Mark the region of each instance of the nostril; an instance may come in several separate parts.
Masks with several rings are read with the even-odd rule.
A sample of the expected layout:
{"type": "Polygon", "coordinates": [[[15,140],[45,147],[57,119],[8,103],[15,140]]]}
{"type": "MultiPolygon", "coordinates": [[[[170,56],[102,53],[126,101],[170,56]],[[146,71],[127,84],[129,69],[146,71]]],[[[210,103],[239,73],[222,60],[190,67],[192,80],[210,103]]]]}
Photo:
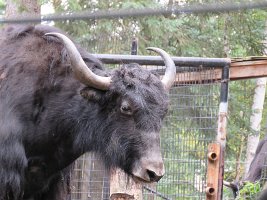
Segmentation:
{"type": "Polygon", "coordinates": [[[147,169],[147,173],[149,177],[151,182],[158,182],[162,177],[163,176],[158,176],[154,171],[148,170],[147,169]]]}
{"type": "Polygon", "coordinates": [[[156,177],[156,173],[152,171],[148,170],[147,169],[147,173],[151,181],[155,181],[154,180],[156,177]]]}

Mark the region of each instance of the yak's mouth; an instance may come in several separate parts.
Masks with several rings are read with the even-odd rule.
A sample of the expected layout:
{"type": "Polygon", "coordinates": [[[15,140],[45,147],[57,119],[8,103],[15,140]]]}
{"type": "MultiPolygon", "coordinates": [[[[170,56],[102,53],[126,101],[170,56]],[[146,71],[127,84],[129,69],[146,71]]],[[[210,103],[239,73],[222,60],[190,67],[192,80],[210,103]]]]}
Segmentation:
{"type": "Polygon", "coordinates": [[[158,178],[158,180],[150,180],[144,179],[141,177],[136,176],[132,175],[133,180],[138,183],[144,184],[155,183],[153,182],[157,182],[163,177],[158,178]]]}
{"type": "Polygon", "coordinates": [[[153,183],[153,182],[146,180],[143,179],[143,178],[132,175],[133,180],[138,183],[144,184],[149,183],[153,183]]]}

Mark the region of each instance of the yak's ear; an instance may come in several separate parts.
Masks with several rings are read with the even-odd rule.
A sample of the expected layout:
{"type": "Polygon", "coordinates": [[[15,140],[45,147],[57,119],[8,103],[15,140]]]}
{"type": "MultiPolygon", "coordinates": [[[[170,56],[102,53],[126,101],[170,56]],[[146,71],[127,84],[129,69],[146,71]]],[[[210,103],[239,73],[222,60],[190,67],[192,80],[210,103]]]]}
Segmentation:
{"type": "Polygon", "coordinates": [[[103,91],[100,91],[93,88],[87,87],[85,89],[84,87],[81,91],[80,89],[80,95],[84,98],[90,101],[99,102],[104,93],[103,91]]]}

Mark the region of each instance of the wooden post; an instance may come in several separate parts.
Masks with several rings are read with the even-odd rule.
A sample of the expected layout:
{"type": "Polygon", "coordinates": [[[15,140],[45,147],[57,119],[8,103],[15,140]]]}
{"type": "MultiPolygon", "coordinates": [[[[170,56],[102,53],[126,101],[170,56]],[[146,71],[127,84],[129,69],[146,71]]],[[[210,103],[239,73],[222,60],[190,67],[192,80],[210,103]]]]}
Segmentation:
{"type": "Polygon", "coordinates": [[[209,144],[208,149],[208,163],[207,178],[206,197],[207,200],[216,200],[219,198],[218,193],[218,188],[220,169],[220,157],[221,155],[220,144],[216,143],[211,143],[213,144],[209,144]]]}
{"type": "Polygon", "coordinates": [[[142,200],[142,185],[139,183],[135,182],[132,178],[125,174],[122,170],[118,169],[117,169],[112,172],[111,171],[110,182],[110,199],[113,200],[142,200]]]}

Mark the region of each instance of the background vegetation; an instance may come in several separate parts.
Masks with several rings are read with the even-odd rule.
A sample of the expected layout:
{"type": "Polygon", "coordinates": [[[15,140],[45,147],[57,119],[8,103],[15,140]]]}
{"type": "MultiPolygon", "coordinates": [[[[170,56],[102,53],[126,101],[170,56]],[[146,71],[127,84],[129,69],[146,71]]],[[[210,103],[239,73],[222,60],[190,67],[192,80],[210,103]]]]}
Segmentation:
{"type": "MultiPolygon", "coordinates": [[[[147,54],[145,47],[150,46],[156,46],[164,49],[171,54],[177,56],[212,57],[237,57],[260,56],[264,55],[265,48],[264,44],[266,29],[266,20],[267,14],[266,10],[248,10],[240,12],[234,12],[214,14],[208,13],[196,15],[188,14],[167,16],[143,17],[116,19],[108,19],[81,21],[73,21],[55,22],[55,26],[60,27],[75,38],[77,42],[92,52],[97,53],[111,53],[130,54],[130,45],[133,38],[137,38],[139,42],[139,54],[147,54]]],[[[227,163],[225,173],[226,180],[241,180],[243,175],[244,169],[242,163],[245,159],[245,154],[247,137],[250,132],[250,119],[252,103],[255,85],[255,80],[231,81],[230,86],[227,145],[227,163]]],[[[129,0],[94,0],[90,1],[84,0],[54,0],[50,1],[46,0],[41,3],[50,3],[56,13],[67,12],[71,13],[76,12],[128,8],[155,8],[165,6],[182,6],[188,4],[217,2],[219,7],[223,0],[182,0],[178,1],[172,0],[137,0],[133,1],[129,0]]],[[[267,110],[265,105],[262,122],[261,137],[267,133],[267,110]]],[[[0,15],[4,13],[5,1],[0,0],[0,15]]],[[[218,94],[214,94],[214,100],[218,99],[218,94]]],[[[195,93],[190,88],[190,93],[195,93]]],[[[197,123],[192,126],[198,126],[197,123]]]]}
{"type": "MultiPolygon", "coordinates": [[[[171,54],[177,56],[212,57],[237,57],[260,56],[264,55],[264,45],[266,26],[266,20],[267,14],[266,10],[247,10],[247,11],[216,14],[212,14],[208,13],[199,15],[187,14],[176,16],[163,16],[132,18],[128,18],[117,20],[102,20],[78,21],[56,22],[56,26],[60,27],[65,30],[70,34],[77,38],[78,42],[86,47],[93,52],[98,53],[129,53],[131,40],[135,36],[139,41],[139,54],[147,54],[145,47],[150,46],[156,46],[164,49],[171,54]]],[[[235,162],[244,160],[244,154],[247,136],[250,132],[250,125],[249,121],[255,85],[255,80],[246,80],[242,81],[234,81],[230,83],[227,149],[227,160],[235,162]]],[[[210,3],[217,2],[219,7],[223,1],[199,0],[172,1],[140,0],[136,1],[124,0],[75,1],[71,0],[66,1],[54,0],[53,4],[56,12],[77,12],[85,10],[101,10],[127,8],[155,8],[165,6],[182,6],[186,4],[205,3],[210,3]]],[[[233,165],[226,174],[227,178],[234,179],[242,174],[242,167],[237,171],[233,165]]],[[[263,136],[266,132],[267,120],[267,109],[264,109],[263,115],[261,135],[263,136]]]]}

